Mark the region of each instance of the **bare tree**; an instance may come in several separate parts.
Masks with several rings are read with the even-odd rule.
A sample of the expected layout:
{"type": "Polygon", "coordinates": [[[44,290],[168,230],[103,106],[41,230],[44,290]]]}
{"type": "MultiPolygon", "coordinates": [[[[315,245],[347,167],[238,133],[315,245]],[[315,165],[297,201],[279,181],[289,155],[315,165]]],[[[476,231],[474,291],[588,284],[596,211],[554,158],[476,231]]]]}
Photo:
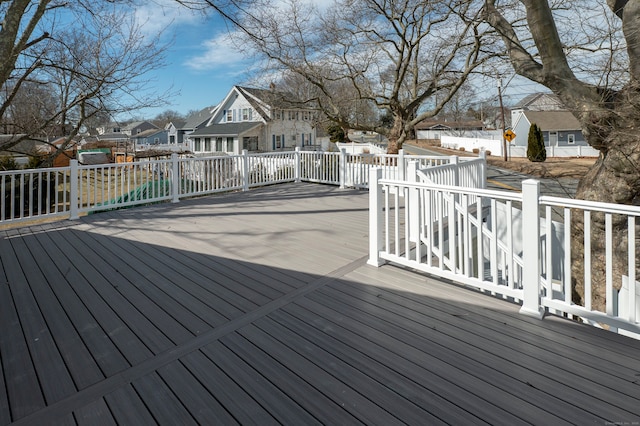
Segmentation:
{"type": "MultiPolygon", "coordinates": [[[[95,116],[107,114],[112,116],[129,112],[145,107],[163,105],[166,93],[149,95],[150,81],[145,76],[148,72],[163,65],[163,44],[159,42],[159,37],[143,33],[141,25],[131,18],[123,3],[116,5],[110,2],[79,3],[65,3],[65,13],[60,15],[57,10],[62,4],[54,1],[40,0],[35,10],[29,9],[30,2],[12,0],[2,3],[1,9],[3,24],[0,28],[0,55],[8,59],[0,64],[0,86],[4,95],[0,109],[0,116],[5,123],[12,120],[17,124],[16,103],[30,93],[24,89],[35,85],[55,99],[55,108],[46,112],[45,116],[5,143],[2,148],[8,151],[25,138],[41,138],[45,143],[54,128],[53,134],[66,136],[69,144],[82,127],[95,116]],[[45,32],[35,33],[40,28],[47,28],[45,32]]],[[[37,97],[34,93],[29,102],[38,103],[37,97]]],[[[58,150],[64,150],[67,144],[62,144],[58,150]]]]}
{"type": "MultiPolygon", "coordinates": [[[[563,2],[563,13],[554,13],[548,1],[530,0],[511,1],[485,0],[485,18],[500,34],[509,51],[511,64],[517,73],[549,88],[571,109],[581,124],[583,132],[589,144],[601,152],[598,160],[580,182],[576,196],[582,199],[634,205],[640,204],[640,136],[637,129],[640,125],[640,15],[640,2],[621,0],[563,2]],[[527,27],[514,25],[515,18],[526,18],[527,27]],[[562,24],[561,20],[572,18],[571,27],[562,24]],[[559,29],[572,28],[568,33],[560,33],[559,29]]],[[[593,307],[604,311],[605,293],[605,224],[602,215],[594,215],[591,233],[592,264],[599,266],[592,269],[593,307]]],[[[574,302],[584,303],[584,242],[582,221],[578,218],[573,226],[572,256],[574,288],[574,302]]],[[[613,230],[613,268],[615,278],[627,274],[627,222],[614,217],[613,230]]],[[[622,281],[617,278],[613,284],[619,290],[622,281]]],[[[636,239],[640,235],[636,226],[636,239]]]]}
{"type": "MultiPolygon", "coordinates": [[[[50,117],[54,115],[57,107],[56,99],[47,86],[33,81],[26,81],[16,90],[12,101],[6,110],[5,115],[1,121],[1,131],[6,134],[39,134],[50,135],[55,131],[48,125],[50,117]]],[[[7,92],[13,92],[12,88],[7,87],[7,92]]]]}
{"type": "Polygon", "coordinates": [[[426,118],[436,115],[464,82],[483,62],[495,55],[485,44],[482,21],[477,16],[479,8],[473,9],[477,4],[465,1],[373,0],[341,0],[323,12],[303,2],[291,0],[287,2],[265,2],[240,10],[233,20],[247,35],[245,43],[266,58],[266,70],[273,75],[282,72],[298,74],[311,85],[306,101],[313,103],[331,120],[348,129],[377,131],[389,137],[391,152],[397,151],[408,136],[412,134],[414,125],[426,118]],[[378,111],[372,119],[364,120],[358,110],[364,107],[378,111]],[[386,112],[394,118],[391,128],[381,126],[379,118],[386,112]],[[434,103],[434,95],[440,92],[438,102],[434,103]]]}
{"type": "Polygon", "coordinates": [[[182,114],[174,110],[166,110],[156,115],[152,123],[161,128],[163,128],[169,123],[178,121],[185,120],[185,116],[182,114]]]}

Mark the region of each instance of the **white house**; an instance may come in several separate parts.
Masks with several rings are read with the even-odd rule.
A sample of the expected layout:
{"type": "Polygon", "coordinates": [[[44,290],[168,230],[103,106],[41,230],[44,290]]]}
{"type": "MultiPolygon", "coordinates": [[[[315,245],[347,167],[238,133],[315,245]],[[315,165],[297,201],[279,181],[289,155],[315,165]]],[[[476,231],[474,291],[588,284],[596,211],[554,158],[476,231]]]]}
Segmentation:
{"type": "Polygon", "coordinates": [[[263,152],[289,150],[314,144],[316,140],[314,113],[311,109],[302,107],[292,102],[281,93],[274,90],[267,90],[234,86],[218,107],[214,109],[207,123],[187,135],[191,151],[197,155],[225,152],[232,154],[238,154],[245,150],[256,152],[263,152]]]}

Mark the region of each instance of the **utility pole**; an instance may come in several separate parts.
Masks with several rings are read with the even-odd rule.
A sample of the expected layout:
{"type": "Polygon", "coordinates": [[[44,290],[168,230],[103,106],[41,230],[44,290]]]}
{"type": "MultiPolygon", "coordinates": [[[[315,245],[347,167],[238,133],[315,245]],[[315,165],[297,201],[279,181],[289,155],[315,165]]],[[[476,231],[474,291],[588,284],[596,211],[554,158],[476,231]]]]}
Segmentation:
{"type": "Polygon", "coordinates": [[[508,161],[507,152],[507,145],[505,137],[506,128],[505,121],[505,116],[504,112],[502,96],[501,87],[501,80],[499,77],[498,82],[498,89],[499,103],[501,112],[502,130],[502,139],[503,157],[504,161],[508,161]]]}

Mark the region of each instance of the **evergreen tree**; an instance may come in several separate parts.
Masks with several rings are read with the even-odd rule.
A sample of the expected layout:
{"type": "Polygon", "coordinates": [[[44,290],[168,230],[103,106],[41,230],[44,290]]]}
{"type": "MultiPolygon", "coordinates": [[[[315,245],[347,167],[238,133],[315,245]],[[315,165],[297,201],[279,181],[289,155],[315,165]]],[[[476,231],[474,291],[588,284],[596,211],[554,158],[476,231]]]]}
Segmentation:
{"type": "Polygon", "coordinates": [[[343,142],[345,139],[345,133],[342,127],[338,124],[334,123],[334,124],[329,125],[326,130],[329,137],[330,142],[343,142]]]}
{"type": "Polygon", "coordinates": [[[542,133],[539,127],[533,122],[529,131],[528,137],[527,158],[532,162],[544,162],[546,159],[546,150],[544,145],[544,141],[542,133]]]}

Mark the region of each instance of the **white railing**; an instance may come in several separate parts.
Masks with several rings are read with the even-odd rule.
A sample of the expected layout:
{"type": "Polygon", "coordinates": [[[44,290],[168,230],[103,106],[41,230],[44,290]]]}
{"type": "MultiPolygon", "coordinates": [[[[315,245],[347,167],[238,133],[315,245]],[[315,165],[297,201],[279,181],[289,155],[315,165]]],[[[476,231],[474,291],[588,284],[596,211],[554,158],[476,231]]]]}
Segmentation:
{"type": "MultiPolygon", "coordinates": [[[[181,158],[175,153],[171,158],[112,164],[82,165],[72,160],[69,167],[45,169],[23,170],[0,173],[0,190],[3,196],[1,201],[0,224],[52,217],[64,217],[77,218],[80,214],[166,201],[178,202],[182,198],[235,190],[246,190],[255,187],[280,183],[305,181],[358,188],[368,188],[368,170],[373,165],[384,168],[384,177],[392,179],[405,178],[409,162],[417,162],[422,168],[459,161],[454,157],[405,156],[402,150],[398,155],[348,154],[344,151],[333,153],[305,151],[295,151],[257,154],[227,155],[191,158],[181,158]]],[[[458,167],[463,168],[464,162],[460,162],[458,167]]]]}
{"type": "Polygon", "coordinates": [[[640,208],[551,197],[540,196],[538,182],[533,180],[523,181],[522,193],[495,191],[472,187],[450,186],[429,182],[413,182],[385,179],[381,171],[372,167],[370,181],[370,264],[378,266],[385,262],[393,262],[512,299],[522,305],[521,312],[541,318],[547,312],[581,318],[585,322],[639,337],[640,329],[638,267],[638,248],[640,208]],[[584,302],[572,301],[572,283],[576,278],[584,283],[584,302]],[[570,233],[577,225],[583,234],[583,243],[576,247],[570,233]],[[571,271],[572,261],[584,264],[583,276],[573,277],[571,271]],[[603,237],[596,233],[596,222],[604,225],[603,237]],[[623,235],[613,233],[615,227],[627,230],[623,235]],[[604,292],[595,285],[605,279],[604,292]],[[599,243],[604,248],[595,250],[599,243]]]}

